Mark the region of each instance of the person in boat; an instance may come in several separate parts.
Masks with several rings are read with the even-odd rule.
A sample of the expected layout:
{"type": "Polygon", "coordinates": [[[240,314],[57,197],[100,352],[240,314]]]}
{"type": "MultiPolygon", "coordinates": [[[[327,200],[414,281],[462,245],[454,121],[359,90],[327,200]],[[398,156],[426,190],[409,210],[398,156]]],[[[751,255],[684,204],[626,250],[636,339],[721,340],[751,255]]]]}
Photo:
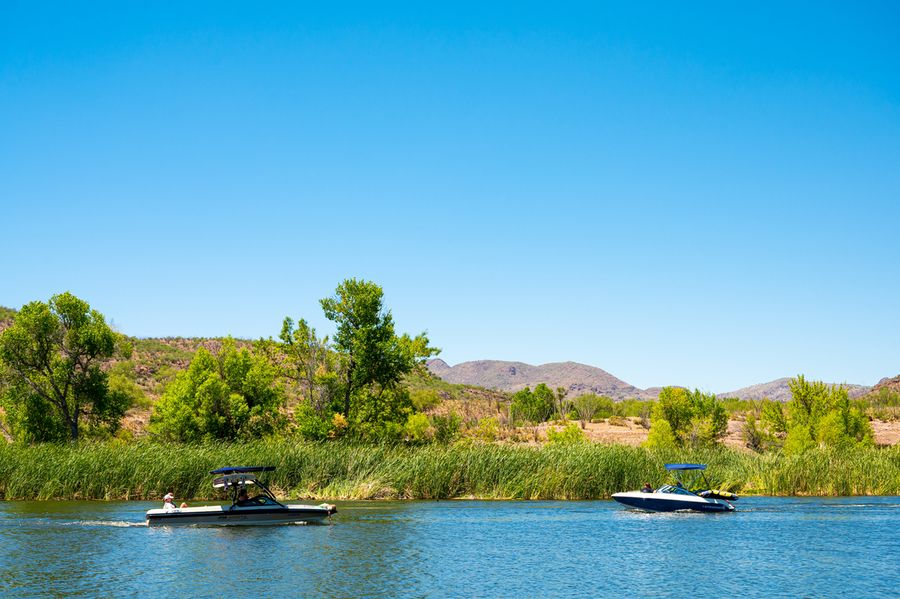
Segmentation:
{"type": "Polygon", "coordinates": [[[647,493],[651,493],[654,491],[652,487],[649,483],[645,482],[642,488],[641,487],[641,492],[647,493]]]}
{"type": "Polygon", "coordinates": [[[247,491],[245,487],[242,487],[239,492],[237,498],[237,504],[242,505],[246,504],[249,500],[249,496],[247,491]]]}
{"type": "MultiPolygon", "coordinates": [[[[166,512],[170,512],[175,510],[176,508],[174,504],[174,496],[171,491],[166,493],[164,497],[164,504],[163,508],[166,512]]],[[[179,508],[185,508],[189,506],[186,502],[182,502],[179,508]]]]}

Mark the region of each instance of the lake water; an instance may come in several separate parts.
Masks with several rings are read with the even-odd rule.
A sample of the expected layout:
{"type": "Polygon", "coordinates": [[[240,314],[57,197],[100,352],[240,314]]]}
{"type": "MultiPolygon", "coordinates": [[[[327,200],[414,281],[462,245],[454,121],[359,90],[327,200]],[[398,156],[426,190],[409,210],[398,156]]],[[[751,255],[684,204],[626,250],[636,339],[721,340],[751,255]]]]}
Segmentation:
{"type": "Polygon", "coordinates": [[[459,597],[739,596],[900,597],[900,498],[749,498],[740,499],[737,512],[726,514],[650,514],[631,511],[611,502],[479,502],[471,501],[340,503],[331,524],[233,528],[146,528],[142,512],[159,503],[125,502],[0,502],[0,593],[4,596],[146,596],[459,597]]]}

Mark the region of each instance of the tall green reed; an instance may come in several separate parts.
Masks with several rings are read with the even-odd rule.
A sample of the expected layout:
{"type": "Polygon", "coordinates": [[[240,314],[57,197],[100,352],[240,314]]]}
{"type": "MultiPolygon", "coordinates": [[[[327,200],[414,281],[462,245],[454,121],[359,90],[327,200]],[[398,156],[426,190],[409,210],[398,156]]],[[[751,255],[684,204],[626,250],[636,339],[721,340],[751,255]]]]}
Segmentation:
{"type": "Polygon", "coordinates": [[[584,444],[542,447],[478,444],[409,446],[395,445],[363,445],[345,442],[310,443],[282,440],[231,444],[219,443],[180,445],[137,442],[130,444],[22,445],[0,444],[0,499],[158,499],[170,489],[180,498],[215,499],[208,471],[226,465],[273,465],[278,467],[269,480],[276,491],[290,498],[327,499],[437,499],[460,498],[518,499],[603,499],[618,491],[638,488],[644,481],[656,485],[666,481],[665,461],[708,462],[711,486],[743,493],[779,495],[833,495],[900,494],[900,447],[838,450],[816,450],[797,456],[750,453],[723,448],[674,452],[658,452],[620,445],[584,444]]]}

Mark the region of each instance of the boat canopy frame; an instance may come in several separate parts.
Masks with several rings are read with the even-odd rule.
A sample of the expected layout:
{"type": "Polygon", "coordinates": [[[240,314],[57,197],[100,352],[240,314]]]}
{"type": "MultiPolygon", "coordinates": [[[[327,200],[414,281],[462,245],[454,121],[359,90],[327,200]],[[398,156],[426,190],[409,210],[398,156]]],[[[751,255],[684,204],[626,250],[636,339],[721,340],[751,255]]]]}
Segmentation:
{"type": "Polygon", "coordinates": [[[707,464],[687,463],[665,463],[666,470],[674,472],[674,477],[678,484],[690,491],[691,493],[696,494],[701,491],[711,489],[711,485],[706,477],[704,472],[707,467],[707,464]],[[697,480],[701,478],[705,486],[703,489],[691,489],[682,483],[682,472],[700,473],[698,477],[696,473],[688,480],[688,484],[692,483],[696,484],[697,480]]]}
{"type": "Polygon", "coordinates": [[[214,487],[230,488],[232,504],[229,509],[233,509],[238,506],[238,494],[248,485],[255,485],[261,490],[263,495],[276,504],[287,509],[285,505],[280,502],[266,484],[257,478],[256,472],[273,472],[276,468],[272,466],[241,466],[239,467],[225,467],[210,471],[210,474],[221,475],[213,480],[214,487]]]}

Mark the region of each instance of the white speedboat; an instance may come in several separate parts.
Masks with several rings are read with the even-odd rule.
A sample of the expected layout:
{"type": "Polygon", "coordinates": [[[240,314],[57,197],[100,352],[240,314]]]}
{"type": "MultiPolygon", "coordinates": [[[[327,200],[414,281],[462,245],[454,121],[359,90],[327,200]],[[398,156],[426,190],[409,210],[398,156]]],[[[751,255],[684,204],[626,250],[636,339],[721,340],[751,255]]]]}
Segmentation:
{"type": "Polygon", "coordinates": [[[256,466],[252,467],[226,467],[209,472],[214,475],[213,486],[231,492],[231,505],[220,505],[163,509],[151,509],[146,512],[148,526],[171,525],[259,525],[318,522],[327,518],[336,512],[335,506],[328,504],[312,505],[284,504],[278,501],[268,487],[257,478],[256,473],[275,471],[275,466],[256,466]],[[250,485],[259,488],[260,493],[250,498],[244,492],[250,485]]]}
{"type": "Polygon", "coordinates": [[[612,498],[616,501],[630,507],[642,510],[660,512],[687,510],[705,512],[727,512],[736,509],[730,502],[739,499],[735,494],[718,490],[712,490],[703,472],[706,468],[706,464],[665,464],[666,469],[675,472],[677,483],[673,485],[667,484],[655,490],[623,492],[613,494],[612,498]],[[690,489],[682,483],[681,479],[684,472],[699,473],[694,479],[701,478],[705,486],[690,489]]]}

